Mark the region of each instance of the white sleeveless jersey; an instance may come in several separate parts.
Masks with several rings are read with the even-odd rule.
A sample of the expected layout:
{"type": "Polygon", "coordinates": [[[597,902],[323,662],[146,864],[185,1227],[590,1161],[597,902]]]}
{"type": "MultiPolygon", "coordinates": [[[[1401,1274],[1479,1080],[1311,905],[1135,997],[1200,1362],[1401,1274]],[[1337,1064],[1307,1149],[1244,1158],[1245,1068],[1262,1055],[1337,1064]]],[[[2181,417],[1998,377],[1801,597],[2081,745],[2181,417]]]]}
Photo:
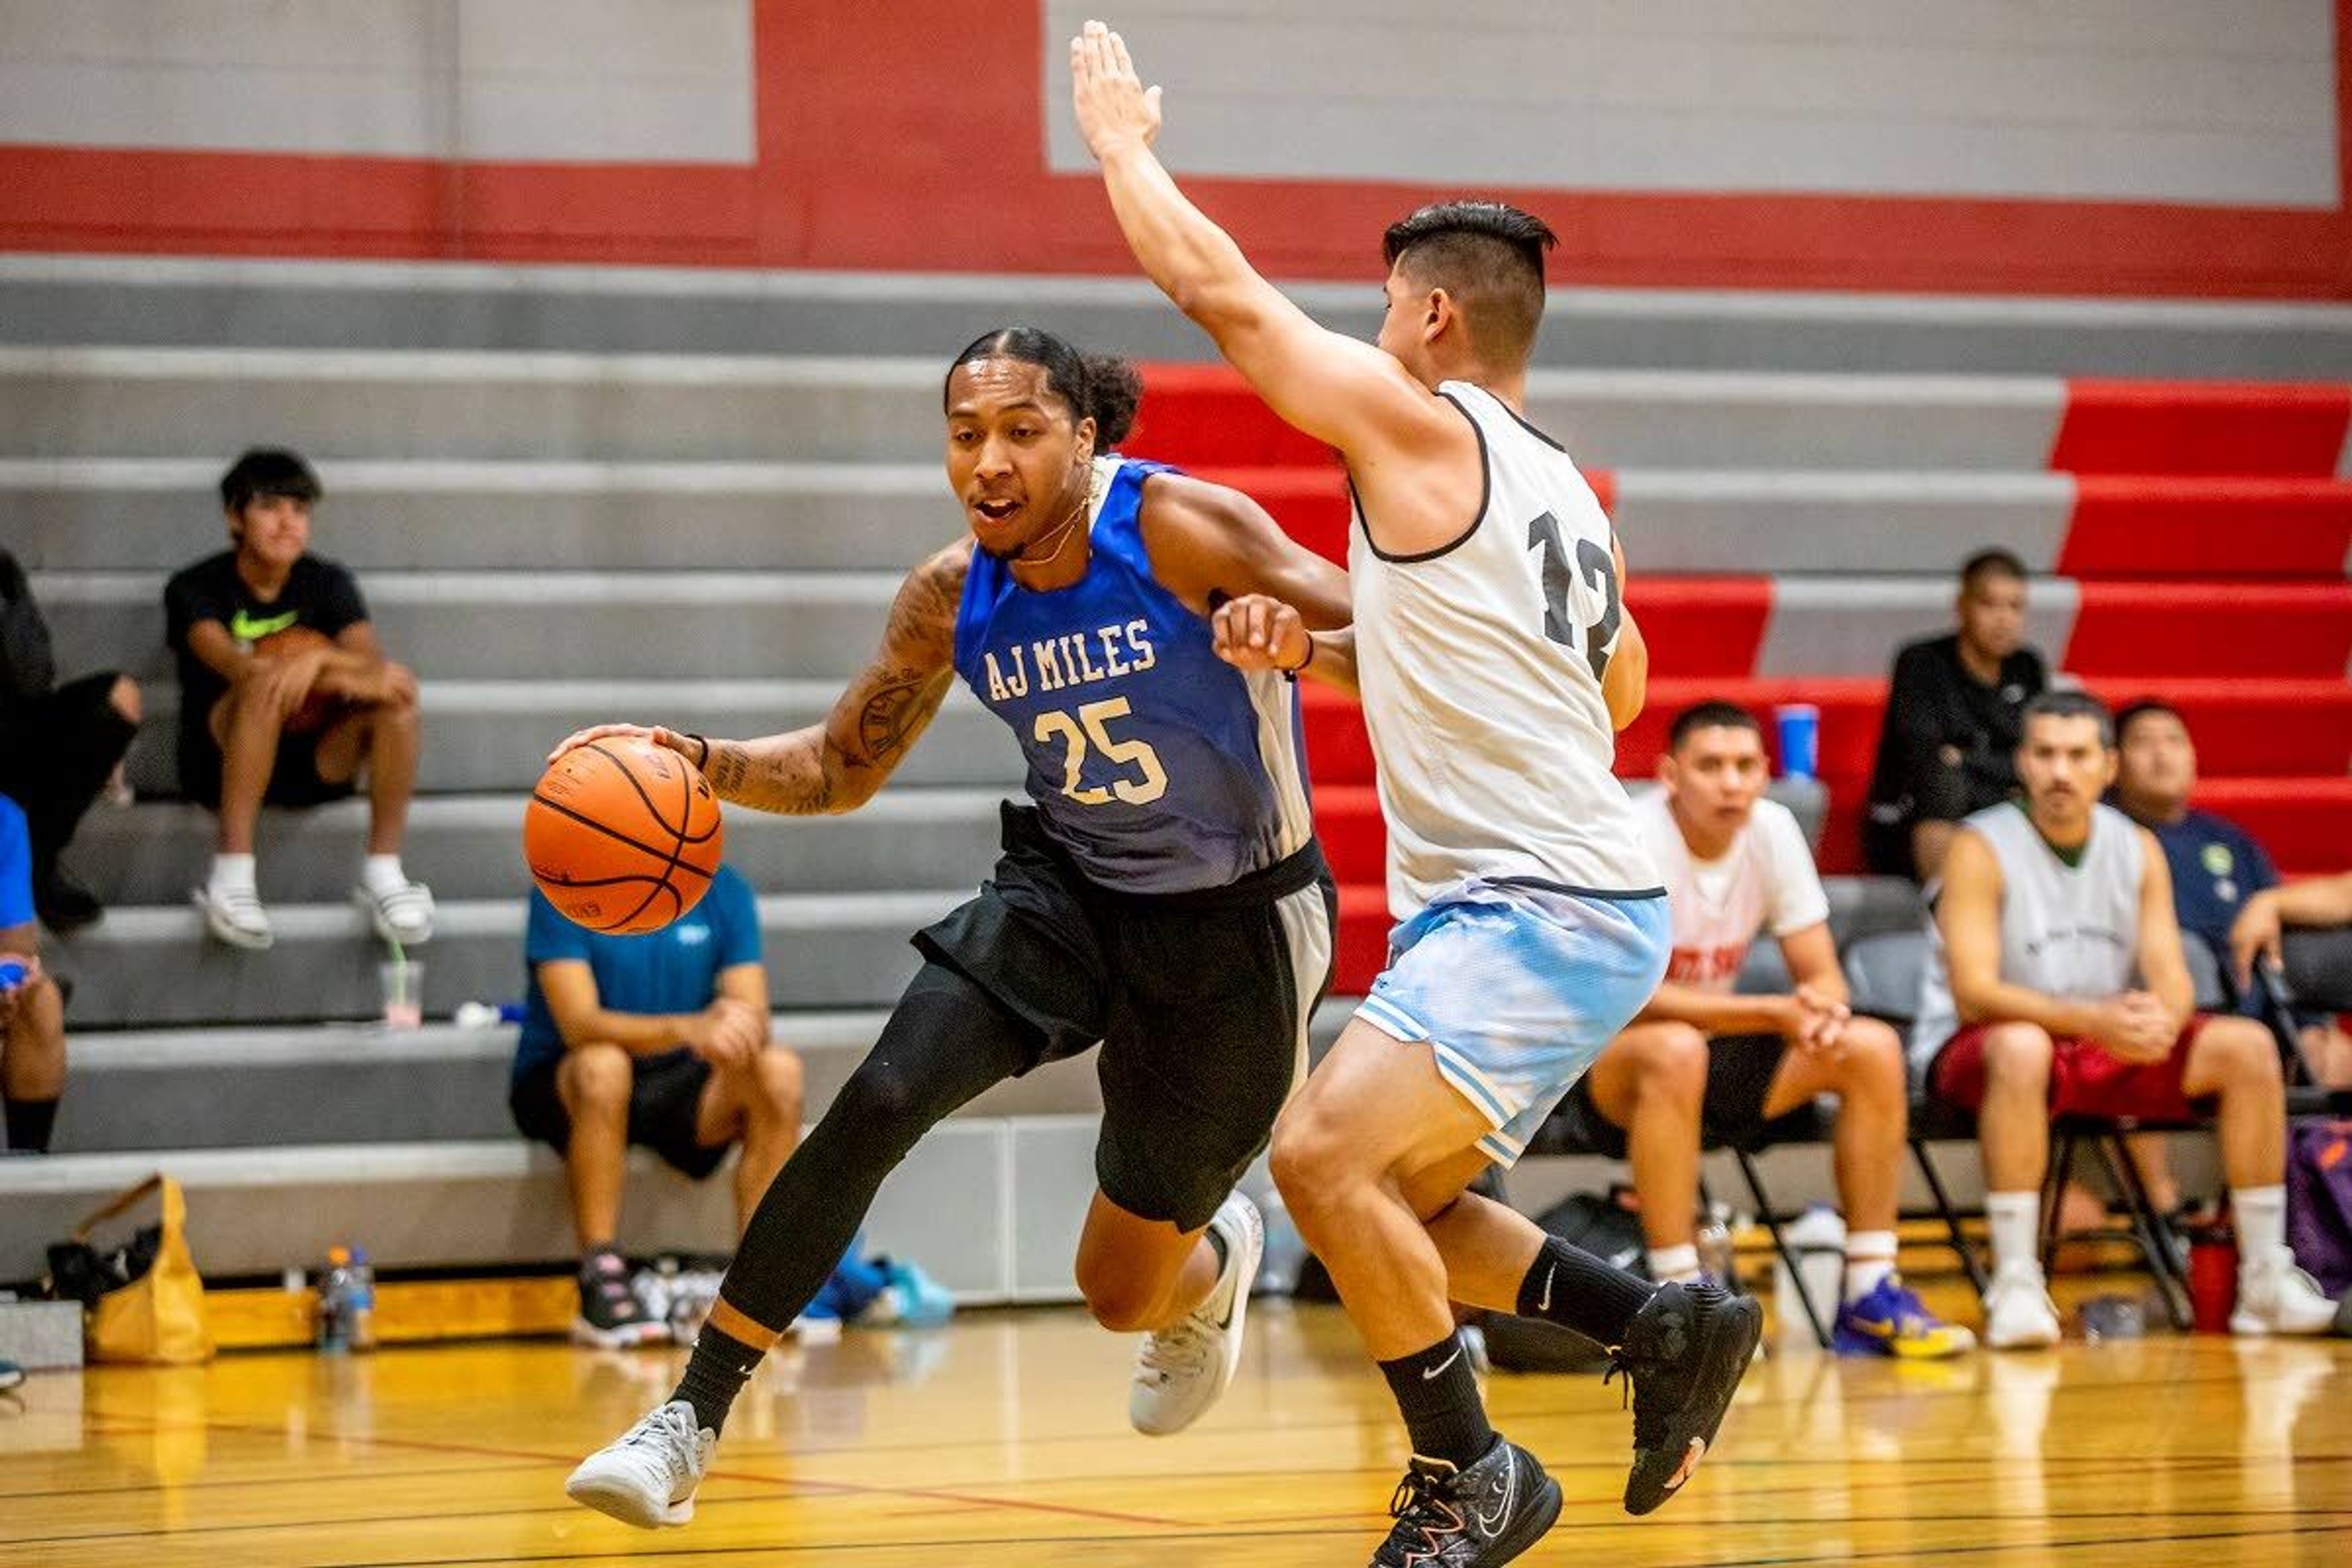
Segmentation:
{"type": "MultiPolygon", "coordinates": [[[[2137,966],[2140,900],[2147,866],[2138,829],[2124,814],[2104,805],[2094,806],[2092,828],[2079,864],[2069,867],[2042,838],[2021,805],[2005,803],[1971,815],[1961,826],[1981,836],[1991,847],[2001,873],[2000,978],[2057,998],[2088,1001],[2111,997],[2132,988],[2137,966]]],[[[1913,1054],[1923,1067],[1961,1026],[1951,992],[1940,931],[1930,920],[1931,958],[1925,970],[1913,1054]]]]}
{"type": "Polygon", "coordinates": [[[1358,500],[1349,564],[1360,686],[1388,832],[1391,912],[1402,920],[1472,878],[1527,879],[1590,894],[1656,894],[1660,881],[1628,797],[1612,772],[1615,737],[1601,680],[1619,636],[1621,607],[1607,516],[1568,454],[1481,387],[1455,380],[1437,388],[1470,420],[1480,440],[1486,490],[1468,533],[1447,548],[1418,556],[1385,556],[1372,544],[1358,500]]]}

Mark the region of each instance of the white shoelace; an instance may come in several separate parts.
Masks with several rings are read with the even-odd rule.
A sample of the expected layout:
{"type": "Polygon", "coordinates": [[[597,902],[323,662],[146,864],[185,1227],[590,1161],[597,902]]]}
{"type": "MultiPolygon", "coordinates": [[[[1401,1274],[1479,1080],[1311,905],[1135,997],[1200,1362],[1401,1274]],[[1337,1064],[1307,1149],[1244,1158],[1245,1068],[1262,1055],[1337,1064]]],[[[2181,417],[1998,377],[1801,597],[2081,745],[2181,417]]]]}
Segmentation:
{"type": "Polygon", "coordinates": [[[1206,1367],[1212,1349],[1210,1337],[1196,1318],[1187,1318],[1182,1323],[1148,1337],[1140,1357],[1142,1370],[1158,1374],[1161,1382],[1198,1373],[1206,1367]]]}
{"type": "Polygon", "coordinates": [[[654,1448],[665,1463],[673,1480],[691,1473],[691,1458],[699,1435],[693,1429],[693,1417],[673,1402],[650,1413],[620,1439],[623,1447],[654,1448]]]}

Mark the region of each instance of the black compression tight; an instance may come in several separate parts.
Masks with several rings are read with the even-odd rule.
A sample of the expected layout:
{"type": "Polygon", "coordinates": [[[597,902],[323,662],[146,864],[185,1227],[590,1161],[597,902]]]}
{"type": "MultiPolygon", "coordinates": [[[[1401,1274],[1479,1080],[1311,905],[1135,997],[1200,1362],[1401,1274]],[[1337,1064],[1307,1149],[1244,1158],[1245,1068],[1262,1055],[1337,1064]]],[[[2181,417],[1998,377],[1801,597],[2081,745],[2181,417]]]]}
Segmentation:
{"type": "Polygon", "coordinates": [[[882,1182],[929,1129],[993,1085],[1013,1076],[1035,1058],[1035,1037],[983,989],[956,970],[929,963],[908,986],[872,1051],[773,1180],[756,1209],[720,1289],[723,1300],[755,1322],[781,1332],[816,1295],[850,1245],[882,1182]]]}

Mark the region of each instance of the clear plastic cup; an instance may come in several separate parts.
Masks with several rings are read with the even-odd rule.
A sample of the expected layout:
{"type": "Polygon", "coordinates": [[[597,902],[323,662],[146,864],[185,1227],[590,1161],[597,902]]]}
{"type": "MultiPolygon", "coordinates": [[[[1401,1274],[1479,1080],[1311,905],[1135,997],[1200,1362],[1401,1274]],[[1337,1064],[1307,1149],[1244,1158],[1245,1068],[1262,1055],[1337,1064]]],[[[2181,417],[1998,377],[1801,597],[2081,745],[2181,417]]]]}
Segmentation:
{"type": "Polygon", "coordinates": [[[422,1027],[424,1017],[423,995],[425,966],[420,962],[411,960],[378,965],[383,1002],[383,1024],[388,1029],[408,1030],[422,1027]]]}

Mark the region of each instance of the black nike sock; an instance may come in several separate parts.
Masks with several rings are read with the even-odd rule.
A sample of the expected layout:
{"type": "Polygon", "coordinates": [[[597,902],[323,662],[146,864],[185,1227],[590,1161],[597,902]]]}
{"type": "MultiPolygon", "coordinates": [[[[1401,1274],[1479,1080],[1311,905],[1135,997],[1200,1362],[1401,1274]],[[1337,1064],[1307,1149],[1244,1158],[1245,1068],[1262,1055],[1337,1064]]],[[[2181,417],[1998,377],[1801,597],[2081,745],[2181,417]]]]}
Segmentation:
{"type": "Polygon", "coordinates": [[[1567,1327],[1607,1347],[1622,1343],[1627,1325],[1654,1295],[1656,1287],[1556,1237],[1548,1238],[1518,1290],[1517,1313],[1567,1327]]]}
{"type": "Polygon", "coordinates": [[[1457,1331],[1414,1354],[1380,1363],[1406,1423],[1413,1452],[1423,1458],[1444,1460],[1464,1468],[1486,1456],[1496,1439],[1464,1344],[1457,1331]]]}
{"type": "Polygon", "coordinates": [[[721,1431],[731,1405],[765,1353],[706,1323],[701,1329],[680,1383],[671,1398],[688,1402],[694,1409],[698,1424],[716,1434],[721,1431]]]}
{"type": "Polygon", "coordinates": [[[47,1152],[59,1100],[52,1098],[45,1100],[9,1099],[5,1103],[5,1123],[7,1143],[11,1150],[40,1153],[47,1152]]]}

